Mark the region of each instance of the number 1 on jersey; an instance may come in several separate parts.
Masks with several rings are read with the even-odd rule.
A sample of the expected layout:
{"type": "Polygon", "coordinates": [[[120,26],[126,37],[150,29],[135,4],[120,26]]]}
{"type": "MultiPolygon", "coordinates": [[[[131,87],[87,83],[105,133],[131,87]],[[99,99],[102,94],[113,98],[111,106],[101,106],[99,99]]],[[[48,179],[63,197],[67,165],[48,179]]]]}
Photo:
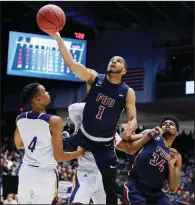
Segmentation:
{"type": "Polygon", "coordinates": [[[105,109],[105,107],[101,105],[100,104],[98,114],[96,116],[97,119],[101,120],[102,118],[103,113],[105,109]]]}
{"type": "Polygon", "coordinates": [[[37,140],[37,137],[34,137],[28,147],[29,151],[30,149],[32,153],[35,149],[36,144],[37,140]]]}

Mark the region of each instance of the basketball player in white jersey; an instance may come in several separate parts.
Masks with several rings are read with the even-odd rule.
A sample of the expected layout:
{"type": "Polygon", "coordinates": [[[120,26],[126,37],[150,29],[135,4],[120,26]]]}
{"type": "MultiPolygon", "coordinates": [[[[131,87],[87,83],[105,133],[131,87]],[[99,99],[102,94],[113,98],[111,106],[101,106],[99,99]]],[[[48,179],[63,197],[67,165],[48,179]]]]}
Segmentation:
{"type": "Polygon", "coordinates": [[[55,203],[57,194],[58,179],[58,175],[56,171],[57,162],[68,161],[80,157],[84,155],[84,151],[82,148],[78,147],[77,151],[73,152],[63,152],[62,133],[62,121],[60,117],[51,115],[46,113],[45,108],[50,102],[50,96],[43,86],[37,83],[32,83],[26,86],[25,86],[22,92],[22,100],[24,104],[29,103],[31,107],[31,111],[22,113],[17,117],[16,122],[17,127],[14,135],[14,139],[16,147],[25,149],[25,153],[19,173],[18,198],[20,204],[50,204],[55,203]]]}
{"type": "MultiPolygon", "coordinates": [[[[78,159],[78,164],[79,164],[78,168],[73,185],[72,193],[70,199],[70,204],[74,204],[78,203],[83,204],[89,204],[91,198],[94,204],[106,204],[106,196],[103,185],[102,176],[96,164],[94,156],[91,152],[86,151],[84,156],[78,159]]],[[[144,134],[131,135],[131,139],[135,142],[129,143],[122,139],[121,136],[124,136],[124,139],[128,139],[128,126],[126,123],[124,126],[125,131],[121,135],[120,137],[118,133],[115,134],[115,147],[121,150],[132,154],[136,152],[145,144],[151,139],[147,135],[149,131],[144,134]]],[[[78,130],[82,122],[83,112],[85,105],[84,101],[83,103],[74,103],[68,107],[69,116],[71,120],[75,126],[75,132],[78,130]]],[[[152,130],[151,134],[157,133],[157,130],[152,130]]]]}
{"type": "MultiPolygon", "coordinates": [[[[106,195],[105,193],[101,174],[96,164],[93,154],[90,152],[86,151],[84,157],[78,159],[78,164],[79,164],[77,172],[74,180],[72,192],[70,199],[70,204],[75,203],[85,204],[89,204],[89,203],[92,198],[93,203],[96,204],[106,204],[106,195]]],[[[75,127],[75,133],[79,128],[80,126],[82,121],[83,111],[85,104],[86,103],[77,103],[70,105],[68,108],[69,116],[72,122],[74,123],[75,127]]]]}

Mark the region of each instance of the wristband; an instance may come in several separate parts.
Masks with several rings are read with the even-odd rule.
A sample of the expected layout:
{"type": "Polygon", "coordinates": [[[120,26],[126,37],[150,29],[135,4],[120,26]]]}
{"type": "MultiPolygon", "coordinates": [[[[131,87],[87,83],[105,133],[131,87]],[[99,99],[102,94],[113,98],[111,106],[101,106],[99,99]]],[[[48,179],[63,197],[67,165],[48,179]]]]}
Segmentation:
{"type": "Polygon", "coordinates": [[[150,139],[151,137],[151,139],[156,137],[159,136],[159,133],[151,134],[151,133],[150,131],[147,135],[150,139]]]}

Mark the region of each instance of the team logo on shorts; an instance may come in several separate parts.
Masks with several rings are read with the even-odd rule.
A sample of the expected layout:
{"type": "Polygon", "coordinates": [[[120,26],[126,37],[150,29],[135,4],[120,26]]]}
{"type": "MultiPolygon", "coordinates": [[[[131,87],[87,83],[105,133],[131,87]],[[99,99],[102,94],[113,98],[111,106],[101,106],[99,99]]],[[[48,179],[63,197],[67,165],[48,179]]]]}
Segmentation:
{"type": "Polygon", "coordinates": [[[97,81],[99,82],[97,83],[98,85],[102,85],[102,80],[101,79],[97,81]]]}
{"type": "Polygon", "coordinates": [[[160,136],[158,136],[154,139],[157,141],[161,140],[160,139],[160,136]]]}

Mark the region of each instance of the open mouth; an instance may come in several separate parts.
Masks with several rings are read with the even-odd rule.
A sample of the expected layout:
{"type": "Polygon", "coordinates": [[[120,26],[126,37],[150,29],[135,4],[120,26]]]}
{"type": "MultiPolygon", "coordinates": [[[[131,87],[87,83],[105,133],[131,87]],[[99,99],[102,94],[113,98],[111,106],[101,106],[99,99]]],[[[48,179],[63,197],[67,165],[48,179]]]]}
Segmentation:
{"type": "Polygon", "coordinates": [[[165,130],[170,130],[170,127],[165,127],[165,130]]]}
{"type": "Polygon", "coordinates": [[[111,69],[115,69],[115,66],[113,65],[110,66],[111,69]]]}

